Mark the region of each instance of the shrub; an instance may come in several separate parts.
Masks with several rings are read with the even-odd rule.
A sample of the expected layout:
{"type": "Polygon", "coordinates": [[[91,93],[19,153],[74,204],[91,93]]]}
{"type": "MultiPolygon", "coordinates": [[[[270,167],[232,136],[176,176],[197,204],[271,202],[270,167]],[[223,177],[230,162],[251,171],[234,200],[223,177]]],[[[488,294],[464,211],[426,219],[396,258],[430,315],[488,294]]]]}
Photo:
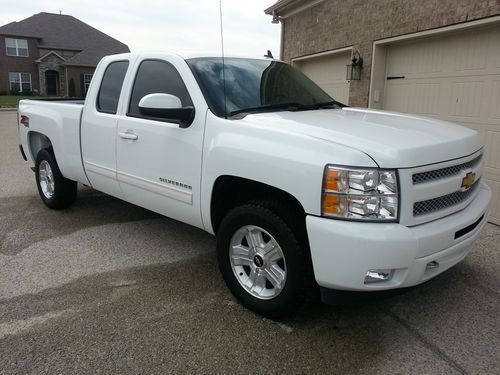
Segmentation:
{"type": "Polygon", "coordinates": [[[32,91],[25,91],[21,92],[16,90],[11,90],[10,93],[10,95],[15,96],[31,96],[33,95],[32,91]]]}
{"type": "Polygon", "coordinates": [[[69,97],[76,97],[76,88],[75,83],[73,78],[72,77],[69,81],[68,86],[68,93],[69,97]]]}

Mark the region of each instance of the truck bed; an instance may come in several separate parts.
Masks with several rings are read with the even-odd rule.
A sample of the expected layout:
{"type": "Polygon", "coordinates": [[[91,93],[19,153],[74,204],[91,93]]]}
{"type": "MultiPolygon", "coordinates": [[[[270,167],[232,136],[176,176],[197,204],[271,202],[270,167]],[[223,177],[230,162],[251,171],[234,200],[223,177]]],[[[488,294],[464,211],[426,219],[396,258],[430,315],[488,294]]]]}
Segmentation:
{"type": "Polygon", "coordinates": [[[25,101],[36,101],[56,103],[60,102],[61,103],[74,104],[83,105],[85,101],[85,98],[40,98],[34,97],[29,99],[25,99],[25,101]]]}
{"type": "Polygon", "coordinates": [[[37,153],[44,136],[50,140],[61,172],[67,178],[83,183],[88,184],[81,158],[80,129],[84,100],[79,98],[73,99],[31,99],[21,100],[19,104],[19,115],[29,117],[29,127],[19,125],[21,144],[31,167],[35,166],[37,153]]]}

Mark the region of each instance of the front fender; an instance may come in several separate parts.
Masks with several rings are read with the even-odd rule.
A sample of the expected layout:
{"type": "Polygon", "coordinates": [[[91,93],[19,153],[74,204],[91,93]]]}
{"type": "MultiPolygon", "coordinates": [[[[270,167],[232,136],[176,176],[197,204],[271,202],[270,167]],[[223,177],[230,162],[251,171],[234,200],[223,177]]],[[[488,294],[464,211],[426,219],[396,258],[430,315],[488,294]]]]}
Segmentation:
{"type": "Polygon", "coordinates": [[[210,204],[214,184],[219,176],[228,175],[249,179],[269,185],[289,193],[299,201],[307,214],[321,215],[321,192],[324,167],[328,164],[335,164],[376,167],[375,162],[367,155],[357,150],[323,140],[298,134],[257,126],[219,118],[209,113],[207,120],[202,176],[202,217],[206,229],[210,231],[210,204]]]}

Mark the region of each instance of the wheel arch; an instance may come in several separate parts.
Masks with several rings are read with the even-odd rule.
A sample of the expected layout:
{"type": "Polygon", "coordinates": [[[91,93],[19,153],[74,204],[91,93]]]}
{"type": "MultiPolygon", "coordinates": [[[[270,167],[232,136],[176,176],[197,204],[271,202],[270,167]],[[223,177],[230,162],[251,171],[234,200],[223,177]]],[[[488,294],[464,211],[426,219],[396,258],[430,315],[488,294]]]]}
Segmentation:
{"type": "Polygon", "coordinates": [[[43,134],[35,131],[30,131],[28,134],[28,139],[29,151],[33,161],[35,163],[38,152],[43,149],[48,149],[53,147],[50,138],[43,134]]]}
{"type": "Polygon", "coordinates": [[[298,199],[291,194],[283,190],[267,184],[253,180],[230,175],[222,175],[215,180],[212,191],[210,206],[210,217],[213,231],[216,234],[220,224],[225,215],[233,208],[239,205],[251,202],[263,201],[268,202],[276,202],[295,214],[299,220],[297,224],[301,226],[301,231],[305,232],[305,219],[306,213],[302,205],[298,199]]]}

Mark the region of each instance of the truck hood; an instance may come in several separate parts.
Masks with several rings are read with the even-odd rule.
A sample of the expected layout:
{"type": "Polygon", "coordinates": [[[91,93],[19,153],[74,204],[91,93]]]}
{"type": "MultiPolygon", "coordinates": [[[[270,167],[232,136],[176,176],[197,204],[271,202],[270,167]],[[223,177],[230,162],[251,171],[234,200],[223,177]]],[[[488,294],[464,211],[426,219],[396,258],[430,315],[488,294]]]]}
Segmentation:
{"type": "Polygon", "coordinates": [[[248,122],[278,131],[291,132],[356,149],[367,154],[382,168],[402,168],[426,165],[462,157],[474,153],[482,147],[479,134],[474,130],[448,122],[406,114],[349,107],[350,108],[287,112],[260,113],[248,115],[242,121],[248,122]]]}

